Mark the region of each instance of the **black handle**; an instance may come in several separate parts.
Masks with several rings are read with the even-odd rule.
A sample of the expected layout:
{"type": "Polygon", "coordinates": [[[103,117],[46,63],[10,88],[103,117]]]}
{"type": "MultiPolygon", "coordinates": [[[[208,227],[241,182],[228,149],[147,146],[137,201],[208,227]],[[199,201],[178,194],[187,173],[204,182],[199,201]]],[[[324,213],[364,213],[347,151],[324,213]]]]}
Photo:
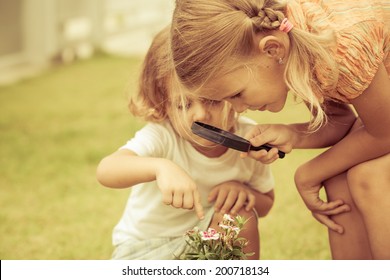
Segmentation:
{"type": "MultiPolygon", "coordinates": [[[[270,151],[268,150],[272,149],[272,147],[267,145],[265,145],[257,146],[259,147],[253,146],[251,144],[250,149],[251,150],[257,151],[265,149],[266,151],[270,151]]],[[[278,151],[279,158],[281,158],[281,159],[285,157],[285,153],[281,151],[278,151]]]]}

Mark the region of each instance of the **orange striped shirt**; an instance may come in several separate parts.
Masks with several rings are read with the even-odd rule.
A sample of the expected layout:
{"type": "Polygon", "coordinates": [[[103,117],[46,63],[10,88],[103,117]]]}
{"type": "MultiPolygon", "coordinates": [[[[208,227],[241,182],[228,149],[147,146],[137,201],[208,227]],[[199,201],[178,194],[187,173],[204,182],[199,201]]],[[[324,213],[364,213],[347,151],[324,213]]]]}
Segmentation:
{"type": "Polygon", "coordinates": [[[294,23],[295,27],[309,31],[315,28],[318,30],[331,28],[335,32],[337,39],[337,49],[334,54],[339,67],[339,78],[335,89],[329,90],[326,73],[319,73],[318,78],[323,90],[322,96],[349,103],[350,100],[360,95],[369,86],[379,67],[383,62],[390,77],[390,0],[292,0],[288,2],[287,17],[294,23]]]}

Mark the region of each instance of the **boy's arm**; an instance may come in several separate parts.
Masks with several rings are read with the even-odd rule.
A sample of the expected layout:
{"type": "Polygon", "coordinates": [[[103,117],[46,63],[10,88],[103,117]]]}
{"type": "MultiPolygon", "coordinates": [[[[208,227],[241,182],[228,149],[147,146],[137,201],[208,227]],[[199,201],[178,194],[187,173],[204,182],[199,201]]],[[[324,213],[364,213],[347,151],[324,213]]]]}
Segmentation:
{"type": "Polygon", "coordinates": [[[125,188],[133,186],[140,183],[152,181],[156,179],[156,175],[159,165],[161,165],[168,160],[162,158],[140,157],[132,151],[123,149],[124,150],[119,150],[101,160],[97,169],[97,180],[103,185],[110,188],[125,188]]]}
{"type": "Polygon", "coordinates": [[[137,184],[156,180],[156,183],[162,194],[162,199],[165,204],[170,205],[177,208],[190,209],[194,208],[197,215],[202,220],[204,216],[203,208],[200,201],[200,196],[196,184],[188,174],[180,167],[171,161],[163,158],[143,157],[137,156],[134,152],[127,150],[120,150],[108,156],[101,161],[97,169],[97,179],[104,186],[112,188],[124,188],[133,186],[137,184]]]}

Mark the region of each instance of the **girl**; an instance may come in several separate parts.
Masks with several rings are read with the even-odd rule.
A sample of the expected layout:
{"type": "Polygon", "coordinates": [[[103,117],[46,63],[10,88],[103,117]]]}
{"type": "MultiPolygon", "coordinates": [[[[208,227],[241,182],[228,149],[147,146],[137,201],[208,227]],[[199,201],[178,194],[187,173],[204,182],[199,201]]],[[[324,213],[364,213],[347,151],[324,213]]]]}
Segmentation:
{"type": "Polygon", "coordinates": [[[260,125],[246,135],[253,145],[268,143],[276,147],[270,151],[249,152],[249,156],[269,164],[278,158],[277,148],[287,152],[294,148],[309,148],[332,147],[319,156],[303,165],[296,171],[295,182],[305,203],[317,220],[328,226],[333,258],[390,258],[390,178],[388,171],[390,167],[390,80],[390,4],[388,0],[362,1],[342,0],[293,0],[283,3],[276,0],[183,0],[177,1],[172,24],[172,46],[175,68],[181,82],[191,91],[204,98],[229,101],[238,113],[247,109],[278,112],[284,107],[288,91],[300,98],[306,103],[313,116],[309,123],[284,125],[260,125]],[[327,189],[328,203],[319,199],[319,191],[322,185],[327,189]],[[348,105],[352,105],[358,115],[357,119],[348,105]]]}
{"type": "Polygon", "coordinates": [[[140,90],[137,96],[130,101],[130,109],[133,114],[149,121],[128,143],[112,154],[103,159],[98,167],[97,178],[102,185],[112,188],[122,188],[133,187],[123,215],[113,232],[113,243],[116,247],[113,259],[172,259],[180,255],[185,249],[184,233],[196,226],[203,231],[209,226],[216,229],[224,213],[239,214],[249,219],[241,233],[249,242],[245,252],[254,252],[253,259],[259,259],[259,237],[256,212],[261,218],[269,212],[274,200],[273,178],[269,167],[259,162],[248,159],[239,162],[240,153],[202,139],[192,134],[188,127],[195,121],[205,122],[243,135],[253,126],[253,122],[243,118],[236,119],[233,111],[228,103],[186,99],[183,103],[176,89],[170,55],[169,40],[169,29],[165,29],[156,36],[145,58],[140,81],[140,90]]]}

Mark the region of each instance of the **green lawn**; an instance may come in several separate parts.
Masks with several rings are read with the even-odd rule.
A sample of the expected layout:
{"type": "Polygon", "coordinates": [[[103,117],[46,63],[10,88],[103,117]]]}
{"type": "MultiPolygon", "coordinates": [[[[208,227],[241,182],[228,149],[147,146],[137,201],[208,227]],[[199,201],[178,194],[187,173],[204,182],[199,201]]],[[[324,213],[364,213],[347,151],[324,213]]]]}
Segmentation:
{"type": "MultiPolygon", "coordinates": [[[[127,95],[135,91],[141,58],[124,58],[100,55],[92,59],[67,66],[59,66],[35,78],[26,80],[10,86],[0,87],[0,235],[0,259],[109,259],[111,254],[111,232],[122,212],[130,190],[115,190],[104,188],[98,184],[95,178],[95,169],[101,158],[117,149],[144,124],[134,119],[127,111],[127,95]]],[[[301,200],[293,183],[294,170],[301,163],[315,155],[316,151],[295,151],[273,165],[276,182],[276,203],[269,216],[260,220],[263,259],[330,259],[326,229],[313,219],[301,200]]],[[[283,114],[252,112],[248,115],[260,122],[286,122],[306,120],[308,115],[301,105],[296,105],[290,100],[283,114]]]]}

